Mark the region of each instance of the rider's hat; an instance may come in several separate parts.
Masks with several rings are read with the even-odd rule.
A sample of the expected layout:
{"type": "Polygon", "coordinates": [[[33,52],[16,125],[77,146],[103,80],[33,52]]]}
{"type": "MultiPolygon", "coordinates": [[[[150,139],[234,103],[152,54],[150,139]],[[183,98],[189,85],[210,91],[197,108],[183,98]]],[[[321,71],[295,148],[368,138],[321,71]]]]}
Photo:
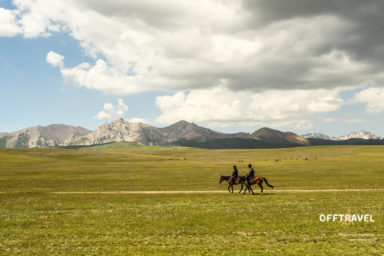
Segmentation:
{"type": "Polygon", "coordinates": [[[249,164],[248,163],[248,167],[251,167],[253,165],[249,164]]]}
{"type": "Polygon", "coordinates": [[[236,165],[233,165],[233,168],[236,169],[236,165]]]}

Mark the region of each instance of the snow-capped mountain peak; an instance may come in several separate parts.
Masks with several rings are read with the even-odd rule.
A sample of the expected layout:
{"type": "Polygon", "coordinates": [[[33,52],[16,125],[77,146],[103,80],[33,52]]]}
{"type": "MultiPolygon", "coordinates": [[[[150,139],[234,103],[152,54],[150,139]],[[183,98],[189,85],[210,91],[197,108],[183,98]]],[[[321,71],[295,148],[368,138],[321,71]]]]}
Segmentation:
{"type": "Polygon", "coordinates": [[[357,132],[353,132],[346,135],[335,138],[335,140],[346,140],[354,138],[363,139],[380,139],[380,137],[379,137],[374,134],[370,132],[364,131],[361,131],[357,132]]]}

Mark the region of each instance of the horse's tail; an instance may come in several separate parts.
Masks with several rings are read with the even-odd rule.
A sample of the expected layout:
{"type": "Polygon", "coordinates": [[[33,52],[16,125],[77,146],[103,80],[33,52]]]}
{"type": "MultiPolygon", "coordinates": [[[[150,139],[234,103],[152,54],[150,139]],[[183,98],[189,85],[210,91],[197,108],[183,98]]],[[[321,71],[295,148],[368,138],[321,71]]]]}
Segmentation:
{"type": "Polygon", "coordinates": [[[267,185],[268,186],[272,188],[274,188],[274,186],[270,185],[265,177],[263,177],[263,182],[264,180],[267,185]]]}

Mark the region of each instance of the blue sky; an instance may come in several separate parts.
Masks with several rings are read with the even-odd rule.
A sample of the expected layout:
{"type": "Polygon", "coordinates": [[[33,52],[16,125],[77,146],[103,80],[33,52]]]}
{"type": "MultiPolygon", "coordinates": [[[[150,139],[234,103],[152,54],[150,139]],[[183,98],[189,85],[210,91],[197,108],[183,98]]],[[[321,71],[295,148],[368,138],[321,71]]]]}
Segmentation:
{"type": "MultiPolygon", "coordinates": [[[[223,3],[215,0],[190,2],[168,0],[161,4],[151,1],[129,1],[99,2],[79,1],[72,3],[59,0],[7,1],[0,2],[0,65],[1,115],[0,132],[9,132],[31,126],[61,123],[95,129],[101,124],[122,117],[129,120],[147,122],[157,126],[165,126],[182,119],[225,132],[252,132],[263,126],[300,133],[321,132],[333,136],[343,135],[352,131],[365,130],[383,136],[384,98],[382,62],[384,55],[379,31],[383,28],[380,1],[369,3],[378,6],[362,13],[364,3],[357,3],[354,11],[346,12],[342,5],[348,5],[348,1],[340,1],[340,9],[326,3],[322,7],[309,5],[286,9],[285,4],[270,4],[262,1],[230,3],[223,3]],[[354,34],[355,40],[344,40],[354,34]],[[375,29],[361,30],[363,26],[375,29]]],[[[300,4],[300,1],[291,0],[290,5],[300,4]]]]}

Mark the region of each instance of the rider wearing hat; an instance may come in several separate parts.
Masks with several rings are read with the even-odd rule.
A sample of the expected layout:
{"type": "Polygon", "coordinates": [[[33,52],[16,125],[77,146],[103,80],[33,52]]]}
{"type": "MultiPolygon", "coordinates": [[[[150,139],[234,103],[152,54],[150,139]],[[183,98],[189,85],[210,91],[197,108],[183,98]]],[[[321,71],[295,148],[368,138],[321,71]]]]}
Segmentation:
{"type": "Polygon", "coordinates": [[[231,176],[230,181],[231,182],[238,178],[238,170],[236,166],[237,165],[233,165],[233,169],[234,169],[231,176]]]}
{"type": "Polygon", "coordinates": [[[251,164],[248,165],[249,169],[249,173],[246,175],[246,179],[249,184],[250,182],[253,178],[254,178],[255,172],[251,164]]]}

